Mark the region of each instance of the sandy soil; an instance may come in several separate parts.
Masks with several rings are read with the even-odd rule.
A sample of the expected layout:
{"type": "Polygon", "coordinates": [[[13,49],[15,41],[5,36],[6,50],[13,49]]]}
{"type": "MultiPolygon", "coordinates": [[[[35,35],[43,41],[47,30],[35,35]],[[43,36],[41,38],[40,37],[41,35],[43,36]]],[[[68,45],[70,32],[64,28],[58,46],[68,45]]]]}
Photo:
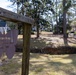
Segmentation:
{"type": "MultiPolygon", "coordinates": [[[[50,32],[42,32],[41,31],[40,36],[38,39],[34,39],[36,38],[36,33],[35,35],[31,35],[31,46],[30,44],[31,48],[37,48],[35,49],[39,48],[40,49],[46,47],[53,47],[64,46],[64,42],[63,37],[62,35],[54,35],[50,32]]],[[[76,46],[76,39],[71,37],[69,37],[67,41],[68,42],[68,46],[76,46]]],[[[23,44],[22,43],[23,39],[22,41],[22,35],[20,35],[19,34],[18,39],[17,47],[22,47],[23,44]]]]}

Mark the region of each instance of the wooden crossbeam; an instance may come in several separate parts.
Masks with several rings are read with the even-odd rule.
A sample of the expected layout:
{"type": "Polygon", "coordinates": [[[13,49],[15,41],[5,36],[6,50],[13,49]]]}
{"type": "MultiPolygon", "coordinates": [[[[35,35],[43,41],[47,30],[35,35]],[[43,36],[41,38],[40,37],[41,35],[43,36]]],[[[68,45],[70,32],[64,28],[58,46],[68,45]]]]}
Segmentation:
{"type": "Polygon", "coordinates": [[[22,62],[22,74],[20,75],[29,75],[29,64],[30,50],[30,37],[31,31],[31,27],[34,22],[34,20],[28,17],[23,16],[13,12],[7,10],[2,8],[0,8],[0,18],[4,20],[15,22],[20,22],[24,25],[22,26],[23,28],[23,49],[22,62]]]}
{"type": "Polygon", "coordinates": [[[31,24],[35,23],[33,22],[35,21],[31,18],[18,14],[10,11],[2,8],[0,6],[0,18],[8,21],[17,22],[21,22],[31,24]]]}

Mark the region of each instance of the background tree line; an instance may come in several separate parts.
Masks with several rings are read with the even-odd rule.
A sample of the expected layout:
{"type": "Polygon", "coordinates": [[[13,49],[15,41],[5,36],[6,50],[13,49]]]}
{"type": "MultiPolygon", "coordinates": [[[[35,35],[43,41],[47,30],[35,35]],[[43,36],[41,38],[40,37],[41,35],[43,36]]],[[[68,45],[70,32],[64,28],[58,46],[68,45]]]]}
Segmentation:
{"type": "MultiPolygon", "coordinates": [[[[50,31],[51,31],[56,34],[63,34],[64,39],[64,43],[67,44],[67,34],[71,29],[71,24],[75,25],[76,24],[75,19],[76,21],[76,1],[74,0],[8,0],[12,2],[12,6],[15,5],[17,6],[17,10],[16,8],[17,13],[22,15],[27,16],[34,19],[35,21],[35,23],[33,27],[34,29],[36,26],[37,36],[38,39],[39,35],[39,29],[45,30],[46,28],[48,31],[48,27],[50,27],[50,31]]],[[[19,33],[21,33],[22,27],[22,25],[20,24],[18,25],[19,33]]]]}

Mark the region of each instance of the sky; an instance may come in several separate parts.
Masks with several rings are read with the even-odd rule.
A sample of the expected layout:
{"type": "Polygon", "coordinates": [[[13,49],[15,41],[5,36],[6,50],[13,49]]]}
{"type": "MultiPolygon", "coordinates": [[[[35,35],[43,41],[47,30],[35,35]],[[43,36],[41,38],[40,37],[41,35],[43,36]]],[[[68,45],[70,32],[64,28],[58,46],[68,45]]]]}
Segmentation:
{"type": "Polygon", "coordinates": [[[0,7],[7,9],[11,11],[12,11],[14,10],[10,7],[12,3],[10,1],[6,0],[0,0],[0,7]]]}

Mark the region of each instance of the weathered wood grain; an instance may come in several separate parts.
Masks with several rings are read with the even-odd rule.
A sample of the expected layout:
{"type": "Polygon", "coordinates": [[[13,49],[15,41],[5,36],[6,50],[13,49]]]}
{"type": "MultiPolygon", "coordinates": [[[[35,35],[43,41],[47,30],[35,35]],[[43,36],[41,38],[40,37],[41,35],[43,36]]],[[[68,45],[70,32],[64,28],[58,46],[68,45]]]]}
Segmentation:
{"type": "Polygon", "coordinates": [[[29,24],[25,25],[23,25],[23,50],[22,63],[22,75],[28,75],[29,73],[29,63],[30,51],[30,39],[31,29],[31,25],[29,24]]]}
{"type": "Polygon", "coordinates": [[[22,75],[29,75],[29,64],[30,50],[30,37],[31,31],[31,27],[34,23],[34,20],[28,17],[21,15],[18,14],[7,10],[2,8],[0,8],[0,17],[1,19],[10,21],[15,22],[21,22],[23,25],[22,24],[23,28],[23,50],[22,63],[22,75]]]}
{"type": "Polygon", "coordinates": [[[22,22],[30,24],[33,24],[34,20],[31,18],[18,14],[10,11],[2,8],[0,6],[0,18],[6,20],[14,22],[22,22]]]}

